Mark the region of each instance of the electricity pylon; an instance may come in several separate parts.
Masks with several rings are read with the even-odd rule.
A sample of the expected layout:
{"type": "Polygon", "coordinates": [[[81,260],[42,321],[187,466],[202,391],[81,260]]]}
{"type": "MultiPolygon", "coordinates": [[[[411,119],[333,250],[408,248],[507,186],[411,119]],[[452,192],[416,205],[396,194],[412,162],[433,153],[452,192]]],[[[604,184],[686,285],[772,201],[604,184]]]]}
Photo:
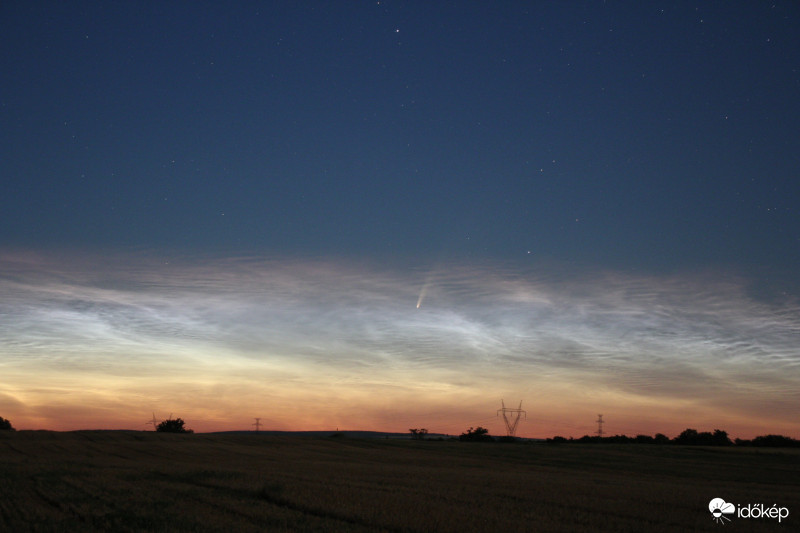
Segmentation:
{"type": "Polygon", "coordinates": [[[260,418],[255,418],[256,422],[253,424],[251,425],[254,425],[256,429],[254,430],[257,432],[259,432],[261,424],[260,422],[260,418]]]}
{"type": "Polygon", "coordinates": [[[602,414],[598,414],[597,424],[598,424],[597,436],[601,438],[602,438],[603,434],[604,434],[603,427],[604,422],[602,418],[603,416],[602,414]]]}
{"type": "MultiPolygon", "coordinates": [[[[156,418],[154,413],[153,411],[152,419],[147,421],[144,425],[148,425],[152,424],[154,428],[154,430],[158,430],[158,425],[159,423],[156,418]]],[[[168,420],[172,420],[172,413],[170,413],[168,420]]]]}
{"type": "Polygon", "coordinates": [[[502,408],[497,411],[498,417],[501,412],[507,428],[507,435],[511,437],[515,436],[516,431],[520,418],[523,413],[527,419],[527,412],[521,409],[522,400],[520,403],[518,409],[506,408],[502,399],[501,402],[502,408]],[[509,414],[511,415],[511,419],[509,419],[509,414]]]}

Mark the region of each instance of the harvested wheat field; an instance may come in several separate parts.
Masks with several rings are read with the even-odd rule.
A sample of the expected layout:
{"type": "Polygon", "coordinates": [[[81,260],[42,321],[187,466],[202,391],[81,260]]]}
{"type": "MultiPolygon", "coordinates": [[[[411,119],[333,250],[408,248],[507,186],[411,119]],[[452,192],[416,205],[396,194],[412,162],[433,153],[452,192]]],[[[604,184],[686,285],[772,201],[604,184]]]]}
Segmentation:
{"type": "Polygon", "coordinates": [[[707,505],[716,496],[740,504],[760,503],[785,507],[792,513],[786,519],[732,517],[725,531],[797,531],[800,508],[800,450],[684,447],[678,446],[479,443],[226,434],[173,435],[150,432],[81,431],[64,433],[21,431],[0,434],[0,530],[20,532],[109,531],[338,531],[439,532],[492,531],[721,531],[707,505]]]}

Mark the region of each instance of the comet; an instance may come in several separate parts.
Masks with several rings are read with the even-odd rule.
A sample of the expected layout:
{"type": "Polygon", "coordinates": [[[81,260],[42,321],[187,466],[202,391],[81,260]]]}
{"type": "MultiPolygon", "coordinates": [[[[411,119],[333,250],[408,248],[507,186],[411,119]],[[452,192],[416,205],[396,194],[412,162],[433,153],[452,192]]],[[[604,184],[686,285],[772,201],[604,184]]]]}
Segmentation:
{"type": "Polygon", "coordinates": [[[416,306],[417,309],[419,309],[425,296],[427,291],[430,284],[430,280],[426,281],[421,290],[416,306]]]}

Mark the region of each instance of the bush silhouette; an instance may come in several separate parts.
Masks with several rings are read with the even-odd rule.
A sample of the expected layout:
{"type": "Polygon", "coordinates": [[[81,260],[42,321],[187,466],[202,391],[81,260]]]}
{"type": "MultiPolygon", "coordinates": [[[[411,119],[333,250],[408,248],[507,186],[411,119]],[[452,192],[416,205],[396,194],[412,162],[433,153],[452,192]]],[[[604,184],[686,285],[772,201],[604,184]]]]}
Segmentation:
{"type": "Polygon", "coordinates": [[[184,428],[185,422],[180,418],[175,419],[171,419],[165,420],[158,424],[155,430],[159,432],[182,433],[193,433],[193,430],[184,428]]]}
{"type": "Polygon", "coordinates": [[[493,442],[495,439],[488,434],[488,429],[480,427],[474,428],[470,427],[467,432],[463,433],[459,436],[459,441],[484,442],[493,442]]]}
{"type": "Polygon", "coordinates": [[[2,417],[0,417],[0,430],[4,430],[15,431],[9,420],[5,419],[2,417]]]}

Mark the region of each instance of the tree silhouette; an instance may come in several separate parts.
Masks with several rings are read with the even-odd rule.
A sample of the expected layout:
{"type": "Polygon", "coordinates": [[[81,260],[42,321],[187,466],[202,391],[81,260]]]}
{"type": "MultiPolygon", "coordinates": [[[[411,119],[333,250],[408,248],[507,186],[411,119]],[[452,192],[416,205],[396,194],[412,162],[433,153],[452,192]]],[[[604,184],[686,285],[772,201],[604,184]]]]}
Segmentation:
{"type": "Polygon", "coordinates": [[[0,417],[0,430],[4,430],[15,431],[9,420],[5,419],[2,417],[0,417]]]}
{"type": "Polygon", "coordinates": [[[654,442],[657,444],[668,444],[669,442],[669,438],[665,435],[662,433],[656,433],[654,437],[654,442]]]}
{"type": "Polygon", "coordinates": [[[732,442],[728,435],[726,431],[715,429],[712,435],[711,441],[713,445],[720,446],[727,446],[732,445],[732,442]]]}
{"type": "Polygon", "coordinates": [[[171,419],[165,420],[158,424],[155,430],[159,432],[182,433],[193,433],[193,430],[184,428],[185,422],[180,418],[175,419],[171,419]]]}
{"type": "Polygon", "coordinates": [[[409,430],[411,434],[411,438],[415,440],[422,440],[427,436],[428,432],[428,430],[424,428],[416,429],[418,428],[411,428],[413,429],[409,429],[409,430]]]}
{"type": "Polygon", "coordinates": [[[781,435],[771,435],[757,436],[751,441],[747,441],[748,445],[757,446],[784,447],[800,447],[800,441],[792,438],[781,435]]]}
{"type": "Polygon", "coordinates": [[[459,436],[459,440],[463,441],[480,442],[493,442],[494,438],[490,436],[487,429],[479,426],[480,427],[474,428],[470,427],[467,432],[463,433],[459,436]]]}
{"type": "Polygon", "coordinates": [[[727,446],[732,444],[727,432],[717,429],[714,430],[713,434],[710,432],[699,432],[694,429],[686,429],[677,437],[673,440],[676,444],[691,445],[720,446],[727,446]]]}

